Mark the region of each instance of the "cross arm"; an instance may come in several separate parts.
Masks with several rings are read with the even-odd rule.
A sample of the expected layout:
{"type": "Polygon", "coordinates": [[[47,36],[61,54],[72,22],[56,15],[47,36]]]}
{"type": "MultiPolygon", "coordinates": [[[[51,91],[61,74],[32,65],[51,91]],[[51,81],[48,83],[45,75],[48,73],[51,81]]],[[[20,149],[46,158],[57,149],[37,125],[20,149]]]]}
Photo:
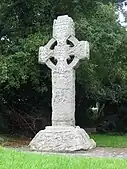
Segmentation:
{"type": "Polygon", "coordinates": [[[73,36],[71,36],[68,40],[72,42],[74,46],[75,47],[70,47],[69,55],[73,55],[75,56],[74,59],[71,64],[71,67],[76,68],[78,67],[79,63],[79,61],[85,59],[89,59],[89,43],[86,41],[79,41],[73,36]]]}
{"type": "Polygon", "coordinates": [[[44,46],[41,46],[39,49],[39,60],[38,58],[39,63],[44,64],[45,63],[50,69],[54,69],[55,67],[55,66],[50,60],[51,57],[53,57],[53,50],[51,50],[51,46],[57,41],[53,38],[44,46]]]}
{"type": "Polygon", "coordinates": [[[73,36],[72,35],[69,39],[74,45],[75,46],[71,48],[69,54],[71,55],[75,55],[77,58],[82,59],[87,59],[85,58],[89,59],[89,42],[85,41],[79,41],[73,36]]]}

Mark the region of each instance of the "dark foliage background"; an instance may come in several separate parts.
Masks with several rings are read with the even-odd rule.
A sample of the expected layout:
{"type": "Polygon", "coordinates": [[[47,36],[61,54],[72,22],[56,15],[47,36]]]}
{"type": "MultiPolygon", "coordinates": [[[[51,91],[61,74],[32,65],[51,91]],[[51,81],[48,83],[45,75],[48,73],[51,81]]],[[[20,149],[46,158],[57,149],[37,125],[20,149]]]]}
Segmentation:
{"type": "MultiPolygon", "coordinates": [[[[76,124],[84,127],[99,126],[109,114],[114,114],[121,119],[125,116],[123,115],[119,117],[122,111],[120,109],[121,106],[125,108],[125,114],[127,114],[126,108],[127,96],[127,34],[124,28],[117,22],[116,7],[117,9],[116,1],[98,0],[28,0],[2,0],[0,3],[0,131],[4,132],[24,134],[28,135],[35,134],[38,130],[42,129],[47,125],[51,125],[51,83],[50,70],[44,65],[38,65],[38,47],[46,44],[52,35],[52,21],[59,15],[67,14],[73,18],[76,24],[76,35],[79,40],[86,40],[90,42],[91,55],[89,62],[82,62],[77,71],[76,92],[76,124]],[[91,111],[90,107],[95,106],[96,102],[99,102],[99,109],[96,114],[91,111]]],[[[114,131],[122,131],[127,126],[122,122],[120,123],[125,125],[121,127],[115,127],[114,131]]],[[[104,128],[104,123],[101,128],[104,128]]]]}

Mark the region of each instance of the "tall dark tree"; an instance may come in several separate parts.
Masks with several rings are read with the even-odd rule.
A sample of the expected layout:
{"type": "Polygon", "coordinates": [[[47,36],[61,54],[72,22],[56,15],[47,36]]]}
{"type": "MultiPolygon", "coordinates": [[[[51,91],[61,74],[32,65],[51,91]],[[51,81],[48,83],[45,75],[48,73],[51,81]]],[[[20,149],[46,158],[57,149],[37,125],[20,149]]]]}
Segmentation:
{"type": "Polygon", "coordinates": [[[77,38],[87,40],[90,42],[91,53],[89,62],[84,62],[78,70],[77,83],[82,87],[83,91],[77,102],[79,105],[82,96],[92,100],[105,102],[110,100],[117,103],[127,101],[127,72],[126,67],[127,61],[127,37],[125,29],[118,23],[116,21],[117,17],[115,13],[116,11],[116,1],[96,0],[52,0],[4,0],[0,2],[0,78],[0,85],[1,95],[0,93],[1,104],[12,107],[16,110],[18,109],[26,112],[29,114],[36,113],[43,108],[50,108],[51,89],[50,72],[45,66],[38,64],[38,50],[39,46],[44,45],[51,37],[53,19],[60,15],[67,14],[73,18],[76,24],[76,28],[77,38]],[[35,110],[31,110],[34,106],[35,110]]]}

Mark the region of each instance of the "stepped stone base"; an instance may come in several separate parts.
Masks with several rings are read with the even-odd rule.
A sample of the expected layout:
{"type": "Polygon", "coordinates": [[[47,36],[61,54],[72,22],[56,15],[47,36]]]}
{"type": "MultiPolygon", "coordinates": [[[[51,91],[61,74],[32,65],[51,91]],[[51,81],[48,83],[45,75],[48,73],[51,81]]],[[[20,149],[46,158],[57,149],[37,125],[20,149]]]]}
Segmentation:
{"type": "Polygon", "coordinates": [[[39,131],[36,135],[32,140],[29,145],[31,150],[36,151],[44,151],[62,152],[71,151],[69,152],[83,150],[88,150],[96,147],[96,142],[95,144],[94,140],[90,139],[88,135],[85,131],[85,130],[77,126],[78,127],[64,127],[56,126],[58,127],[51,126],[49,126],[44,130],[39,131]]]}

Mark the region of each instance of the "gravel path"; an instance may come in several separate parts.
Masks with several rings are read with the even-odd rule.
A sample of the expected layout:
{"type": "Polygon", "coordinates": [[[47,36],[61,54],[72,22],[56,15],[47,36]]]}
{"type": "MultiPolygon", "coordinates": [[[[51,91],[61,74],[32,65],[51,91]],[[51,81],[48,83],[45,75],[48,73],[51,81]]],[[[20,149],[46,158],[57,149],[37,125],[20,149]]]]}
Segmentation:
{"type": "Polygon", "coordinates": [[[66,155],[82,156],[87,157],[101,157],[112,158],[110,157],[117,158],[126,158],[127,160],[127,148],[106,148],[98,147],[92,150],[88,151],[84,151],[68,152],[59,153],[55,152],[43,152],[29,151],[31,150],[27,147],[29,146],[25,146],[20,148],[16,148],[8,147],[8,148],[18,151],[28,152],[30,153],[45,154],[54,154],[63,155],[61,154],[66,155]]]}

